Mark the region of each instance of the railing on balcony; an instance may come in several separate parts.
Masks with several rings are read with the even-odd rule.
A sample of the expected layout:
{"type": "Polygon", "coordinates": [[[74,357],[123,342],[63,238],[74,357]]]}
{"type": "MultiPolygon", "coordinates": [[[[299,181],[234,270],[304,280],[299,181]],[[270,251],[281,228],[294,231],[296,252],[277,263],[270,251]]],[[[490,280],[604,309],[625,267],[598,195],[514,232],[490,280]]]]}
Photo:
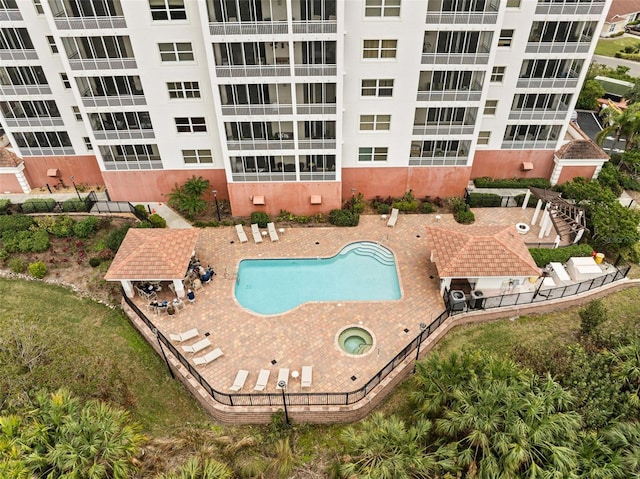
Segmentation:
{"type": "Polygon", "coordinates": [[[568,113],[567,105],[564,105],[564,107],[557,110],[530,109],[526,110],[511,110],[509,114],[509,120],[561,120],[565,119],[568,113]]]}
{"type": "Polygon", "coordinates": [[[444,24],[496,24],[498,15],[497,12],[491,11],[489,12],[431,12],[426,14],[426,23],[435,25],[444,24]]]}
{"type": "Polygon", "coordinates": [[[318,103],[316,104],[298,104],[296,108],[298,114],[336,114],[336,103],[328,103],[322,104],[318,103]]]}
{"type": "Polygon", "coordinates": [[[142,95],[131,95],[125,96],[83,96],[82,98],[83,106],[89,107],[123,106],[146,105],[146,98],[142,95]]]}
{"type": "Polygon", "coordinates": [[[155,155],[143,157],[143,156],[133,159],[130,157],[114,156],[110,154],[102,154],[105,168],[107,170],[140,170],[163,169],[161,158],[155,155]]]}
{"type": "Polygon", "coordinates": [[[31,49],[4,49],[0,51],[0,60],[37,60],[38,58],[36,51],[31,49]]]}
{"type": "Polygon", "coordinates": [[[74,155],[75,153],[73,147],[46,147],[31,146],[27,147],[19,147],[20,152],[28,156],[44,156],[67,155],[74,155]]]}
{"type": "Polygon", "coordinates": [[[19,10],[17,9],[6,9],[0,8],[0,21],[19,21],[23,19],[19,10]]]}
{"type": "Polygon", "coordinates": [[[7,126],[12,127],[45,127],[60,126],[64,126],[64,120],[60,117],[39,117],[37,118],[5,118],[7,126]]]}
{"type": "Polygon", "coordinates": [[[135,69],[137,66],[135,58],[119,58],[97,59],[87,59],[73,58],[68,60],[72,70],[100,70],[123,69],[135,69]]]}
{"type": "Polygon", "coordinates": [[[51,90],[48,85],[44,84],[45,85],[0,85],[0,94],[4,96],[8,96],[35,95],[46,95],[51,94],[51,90]]]}
{"type": "Polygon", "coordinates": [[[246,173],[232,173],[232,178],[234,182],[251,182],[280,181],[297,181],[296,174],[295,172],[248,172],[246,173]]]}
{"type": "Polygon", "coordinates": [[[600,15],[603,11],[606,3],[602,0],[595,0],[591,2],[582,1],[579,3],[558,3],[538,2],[535,13],[543,15],[600,15]]]}
{"type": "Polygon", "coordinates": [[[488,51],[485,53],[427,53],[422,53],[421,64],[458,64],[471,65],[488,64],[489,60],[489,54],[488,51]]]}
{"type": "Polygon", "coordinates": [[[336,65],[326,65],[319,64],[309,65],[305,65],[295,64],[295,76],[337,76],[337,69],[336,65]]]}
{"type": "Polygon", "coordinates": [[[336,149],[336,143],[335,139],[298,139],[298,147],[301,149],[336,149]]]}
{"type": "Polygon", "coordinates": [[[591,45],[590,41],[583,41],[579,42],[531,42],[527,43],[525,50],[526,53],[587,53],[591,45]]]}
{"type": "Polygon", "coordinates": [[[418,91],[417,96],[417,101],[448,101],[446,102],[455,101],[480,101],[482,93],[482,91],[475,88],[471,90],[448,90],[426,91],[418,91]]]}
{"type": "Polygon", "coordinates": [[[138,130],[101,130],[93,132],[96,140],[101,140],[146,139],[151,139],[155,138],[154,130],[150,129],[142,129],[138,130]]]}
{"type": "Polygon", "coordinates": [[[286,20],[276,21],[266,21],[246,22],[210,22],[209,27],[210,35],[258,35],[263,34],[267,35],[288,34],[288,24],[286,20]]]}
{"type": "Polygon", "coordinates": [[[215,66],[217,77],[265,77],[286,76],[290,76],[291,71],[289,65],[258,65],[236,66],[231,66],[224,65],[220,66],[215,66]]]}
{"type": "Polygon", "coordinates": [[[250,105],[243,104],[239,105],[222,105],[222,115],[278,115],[293,114],[293,106],[290,104],[252,104],[250,105]]]}
{"type": "Polygon", "coordinates": [[[441,155],[436,155],[416,157],[409,157],[409,166],[466,166],[468,162],[468,156],[460,156],[443,154],[441,155]]]}
{"type": "Polygon", "coordinates": [[[227,140],[227,148],[234,151],[241,150],[267,150],[271,151],[276,150],[287,150],[294,149],[295,144],[294,140],[273,140],[251,139],[245,140],[227,140]]]}
{"type": "Polygon", "coordinates": [[[58,16],[54,18],[54,23],[59,30],[73,30],[92,29],[115,28],[126,28],[127,24],[124,16],[82,17],[72,17],[58,16]]]}
{"type": "Polygon", "coordinates": [[[555,149],[558,141],[557,139],[548,139],[546,140],[503,140],[501,147],[503,149],[551,149],[549,150],[555,149]]]}
{"type": "Polygon", "coordinates": [[[578,79],[573,77],[567,77],[565,78],[519,78],[516,87],[519,88],[570,88],[572,89],[578,87],[578,79]]]}
{"type": "Polygon", "coordinates": [[[473,124],[467,125],[451,125],[447,124],[445,125],[439,124],[441,125],[413,125],[412,135],[437,135],[441,136],[454,135],[469,135],[473,134],[475,126],[473,124]]]}
{"type": "Polygon", "coordinates": [[[328,20],[295,21],[292,22],[292,29],[294,34],[309,34],[332,33],[337,33],[337,22],[334,18],[328,20]]]}

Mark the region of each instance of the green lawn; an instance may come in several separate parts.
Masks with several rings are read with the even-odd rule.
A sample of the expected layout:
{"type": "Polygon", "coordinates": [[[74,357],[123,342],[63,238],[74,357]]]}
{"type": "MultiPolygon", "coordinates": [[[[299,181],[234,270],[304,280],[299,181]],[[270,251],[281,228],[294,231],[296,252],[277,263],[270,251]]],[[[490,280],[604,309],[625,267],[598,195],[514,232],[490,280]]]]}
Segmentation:
{"type": "Polygon", "coordinates": [[[613,39],[600,39],[597,44],[595,51],[595,54],[604,56],[613,57],[616,55],[614,54],[627,46],[634,45],[640,43],[640,35],[636,38],[628,37],[617,37],[613,39]]]}

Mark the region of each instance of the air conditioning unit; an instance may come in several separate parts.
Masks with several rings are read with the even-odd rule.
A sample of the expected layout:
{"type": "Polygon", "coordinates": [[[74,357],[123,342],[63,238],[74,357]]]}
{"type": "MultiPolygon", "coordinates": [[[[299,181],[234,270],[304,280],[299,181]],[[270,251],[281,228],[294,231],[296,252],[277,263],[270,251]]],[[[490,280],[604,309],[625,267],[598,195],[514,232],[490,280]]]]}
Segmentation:
{"type": "Polygon", "coordinates": [[[482,309],[484,305],[485,299],[484,293],[479,290],[472,290],[471,292],[469,306],[472,309],[482,309]]]}
{"type": "Polygon", "coordinates": [[[450,311],[464,311],[466,304],[466,298],[464,292],[460,290],[453,290],[449,292],[450,307],[450,311]]]}

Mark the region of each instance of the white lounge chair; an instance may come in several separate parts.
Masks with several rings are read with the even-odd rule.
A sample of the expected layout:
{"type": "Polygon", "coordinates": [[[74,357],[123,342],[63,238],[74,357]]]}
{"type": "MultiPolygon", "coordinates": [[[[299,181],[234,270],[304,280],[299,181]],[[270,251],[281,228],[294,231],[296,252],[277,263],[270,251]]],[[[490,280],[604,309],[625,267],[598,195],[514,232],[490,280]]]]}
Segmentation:
{"type": "Polygon", "coordinates": [[[262,243],[263,241],[262,237],[258,224],[251,224],[251,228],[253,237],[255,243],[262,243]]]}
{"type": "Polygon", "coordinates": [[[260,391],[264,390],[267,384],[270,375],[270,371],[271,370],[261,369],[258,376],[254,390],[260,391]]]}
{"type": "Polygon", "coordinates": [[[276,389],[282,389],[284,388],[280,387],[280,382],[284,381],[285,386],[285,388],[289,381],[289,369],[287,368],[280,368],[279,370],[277,382],[276,389]]]}
{"type": "Polygon", "coordinates": [[[212,351],[200,357],[194,357],[194,364],[199,365],[206,364],[215,360],[223,355],[221,348],[217,348],[212,351]]]}
{"type": "Polygon", "coordinates": [[[241,243],[245,243],[248,242],[248,239],[242,225],[238,224],[239,225],[235,225],[237,235],[241,243]]]}
{"type": "Polygon", "coordinates": [[[244,386],[244,385],[249,373],[249,371],[245,370],[239,370],[236,376],[233,384],[229,389],[233,391],[237,391],[241,390],[244,386]]]}
{"type": "Polygon", "coordinates": [[[304,366],[302,367],[301,378],[301,387],[310,387],[312,383],[312,366],[304,366]]]}
{"type": "Polygon", "coordinates": [[[211,341],[207,338],[205,338],[192,345],[182,346],[182,349],[186,352],[196,353],[202,350],[211,345],[211,341]]]}
{"type": "Polygon", "coordinates": [[[393,208],[389,219],[387,223],[388,228],[389,227],[394,227],[398,219],[399,210],[397,208],[393,208]]]}
{"type": "Polygon", "coordinates": [[[275,226],[273,222],[269,222],[268,224],[267,222],[267,227],[270,238],[272,242],[276,241],[280,240],[279,239],[275,226]]]}
{"type": "Polygon", "coordinates": [[[198,330],[195,328],[180,334],[169,334],[170,338],[174,341],[180,342],[188,340],[198,336],[198,330]]]}

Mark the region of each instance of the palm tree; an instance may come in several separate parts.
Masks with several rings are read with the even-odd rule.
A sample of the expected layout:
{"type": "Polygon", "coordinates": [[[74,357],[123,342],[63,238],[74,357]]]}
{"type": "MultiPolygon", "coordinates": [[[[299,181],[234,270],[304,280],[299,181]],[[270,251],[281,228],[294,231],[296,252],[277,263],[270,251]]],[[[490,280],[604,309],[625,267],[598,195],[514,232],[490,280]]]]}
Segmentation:
{"type": "Polygon", "coordinates": [[[627,345],[622,346],[611,352],[611,357],[614,361],[614,376],[623,382],[623,387],[628,395],[628,400],[630,405],[636,408],[640,407],[640,341],[636,340],[627,345]]]}
{"type": "Polygon", "coordinates": [[[625,150],[638,148],[640,137],[640,104],[634,103],[622,111],[618,111],[610,107],[603,110],[603,119],[606,126],[597,134],[596,141],[599,145],[603,144],[607,137],[614,135],[614,143],[611,148],[613,150],[621,138],[626,138],[626,143],[625,150]]]}
{"type": "Polygon", "coordinates": [[[170,473],[157,476],[157,479],[230,479],[233,474],[231,470],[227,465],[212,459],[206,459],[203,461],[197,457],[191,457],[181,466],[176,470],[170,473]]]}

